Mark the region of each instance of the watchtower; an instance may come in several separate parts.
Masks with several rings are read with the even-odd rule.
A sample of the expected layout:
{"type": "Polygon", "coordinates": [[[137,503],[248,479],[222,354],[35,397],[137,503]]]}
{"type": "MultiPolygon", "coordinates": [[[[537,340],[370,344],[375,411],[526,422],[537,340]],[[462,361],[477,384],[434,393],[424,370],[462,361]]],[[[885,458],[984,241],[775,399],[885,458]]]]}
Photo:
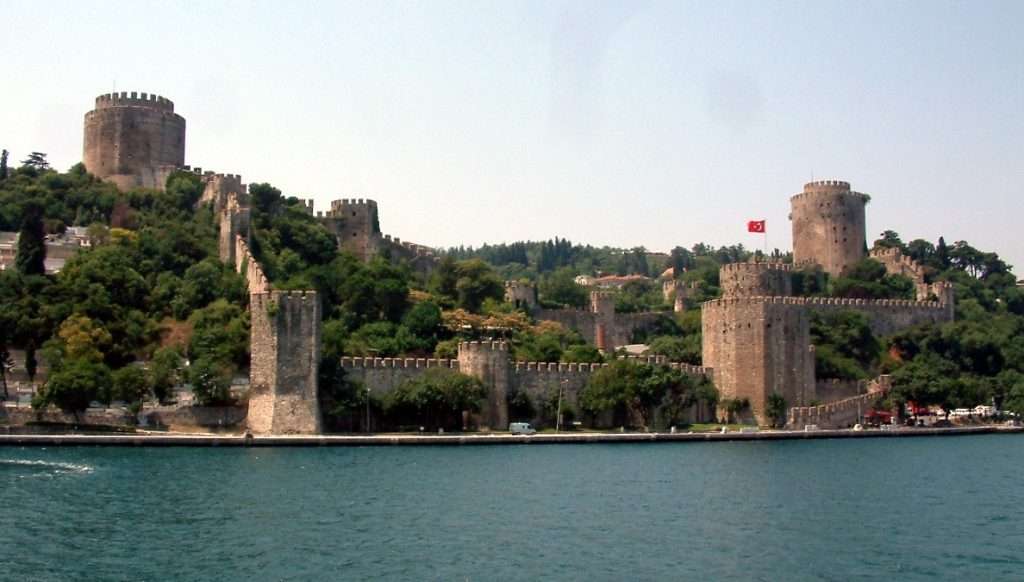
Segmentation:
{"type": "Polygon", "coordinates": [[[505,281],[505,301],[512,304],[517,308],[523,309],[528,312],[532,311],[538,306],[537,293],[537,289],[532,283],[516,281],[505,281]]]}
{"type": "Polygon", "coordinates": [[[377,202],[367,199],[343,199],[332,201],[330,210],[324,215],[320,217],[325,226],[336,236],[340,248],[350,252],[362,261],[367,261],[377,254],[381,238],[377,202]]]}
{"type": "Polygon", "coordinates": [[[790,218],[792,223],[794,262],[797,266],[818,265],[826,272],[836,277],[865,257],[865,205],[868,199],[866,195],[852,191],[848,182],[832,180],[805,183],[803,192],[792,197],[790,218]]]}
{"type": "Polygon", "coordinates": [[[511,367],[507,342],[492,341],[477,342],[461,342],[458,347],[458,356],[459,370],[463,373],[480,379],[488,389],[487,417],[486,422],[491,429],[505,430],[508,425],[508,410],[507,397],[509,390],[511,367]]]}
{"type": "Polygon", "coordinates": [[[613,348],[612,341],[612,335],[614,331],[615,313],[615,297],[613,293],[600,291],[593,291],[590,295],[590,312],[594,314],[594,344],[599,350],[607,351],[613,348]]]}
{"type": "Polygon", "coordinates": [[[720,269],[720,286],[723,297],[785,296],[792,295],[791,265],[779,263],[758,262],[724,264],[720,269]]]}
{"type": "Polygon", "coordinates": [[[184,164],[186,122],[183,117],[175,113],[173,102],[156,94],[122,92],[101,95],[95,99],[95,109],[85,114],[83,160],[86,170],[100,178],[113,182],[122,190],[138,187],[163,189],[168,174],[184,164]]]}

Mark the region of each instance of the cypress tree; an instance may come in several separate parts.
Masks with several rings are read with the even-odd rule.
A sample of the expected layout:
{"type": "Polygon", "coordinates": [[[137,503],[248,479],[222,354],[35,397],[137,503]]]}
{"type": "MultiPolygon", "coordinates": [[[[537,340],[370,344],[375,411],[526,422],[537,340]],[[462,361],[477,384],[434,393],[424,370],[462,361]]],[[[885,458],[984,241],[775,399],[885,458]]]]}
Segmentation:
{"type": "Polygon", "coordinates": [[[28,203],[24,210],[25,214],[20,231],[17,247],[17,252],[15,261],[16,269],[24,275],[42,275],[45,271],[45,258],[46,252],[44,236],[44,227],[42,217],[42,208],[34,201],[28,203]]]}

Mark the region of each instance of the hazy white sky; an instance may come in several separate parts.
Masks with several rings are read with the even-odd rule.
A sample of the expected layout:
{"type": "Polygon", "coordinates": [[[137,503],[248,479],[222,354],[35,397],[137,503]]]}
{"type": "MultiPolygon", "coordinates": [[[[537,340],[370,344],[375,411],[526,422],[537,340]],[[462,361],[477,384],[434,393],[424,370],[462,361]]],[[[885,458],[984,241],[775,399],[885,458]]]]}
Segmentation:
{"type": "Polygon", "coordinates": [[[874,198],[868,209],[868,241],[887,228],[910,238],[965,240],[1024,265],[1018,225],[1024,208],[1024,34],[1024,2],[766,2],[621,2],[440,2],[16,2],[0,0],[0,53],[6,65],[0,92],[0,144],[20,160],[29,150],[47,151],[53,164],[64,170],[81,159],[82,119],[96,95],[115,90],[156,92],[173,100],[188,123],[186,163],[274,184],[288,194],[314,198],[320,210],[334,198],[361,197],[379,201],[383,231],[432,247],[566,236],[577,242],[663,249],[696,243],[761,245],[761,237],[744,232],[747,219],[767,219],[770,247],[790,248],[788,198],[811,179],[842,178],[874,198]]]}

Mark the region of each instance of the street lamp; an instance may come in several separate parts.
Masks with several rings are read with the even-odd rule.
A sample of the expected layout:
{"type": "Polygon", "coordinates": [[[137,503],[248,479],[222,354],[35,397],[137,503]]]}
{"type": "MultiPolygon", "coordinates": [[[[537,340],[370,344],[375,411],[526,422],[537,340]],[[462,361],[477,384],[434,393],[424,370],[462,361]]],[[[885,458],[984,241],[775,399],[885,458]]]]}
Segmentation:
{"type": "Polygon", "coordinates": [[[562,416],[561,409],[563,390],[567,383],[567,379],[562,379],[559,386],[558,400],[557,404],[556,419],[556,433],[560,432],[560,428],[562,420],[562,416]]]}
{"type": "Polygon", "coordinates": [[[366,419],[365,432],[368,433],[370,432],[370,388],[368,384],[366,387],[366,419]]]}

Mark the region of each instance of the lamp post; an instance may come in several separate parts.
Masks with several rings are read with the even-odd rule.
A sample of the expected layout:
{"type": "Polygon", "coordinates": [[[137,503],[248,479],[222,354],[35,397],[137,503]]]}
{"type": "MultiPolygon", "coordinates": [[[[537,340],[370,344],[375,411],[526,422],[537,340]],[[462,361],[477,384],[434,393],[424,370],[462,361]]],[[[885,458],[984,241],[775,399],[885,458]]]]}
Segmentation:
{"type": "Polygon", "coordinates": [[[561,408],[563,391],[567,383],[567,379],[562,379],[559,385],[559,389],[557,406],[556,417],[556,433],[560,432],[560,429],[562,418],[561,408]]]}
{"type": "Polygon", "coordinates": [[[366,419],[365,432],[368,433],[370,432],[370,388],[367,384],[366,391],[366,419]]]}

